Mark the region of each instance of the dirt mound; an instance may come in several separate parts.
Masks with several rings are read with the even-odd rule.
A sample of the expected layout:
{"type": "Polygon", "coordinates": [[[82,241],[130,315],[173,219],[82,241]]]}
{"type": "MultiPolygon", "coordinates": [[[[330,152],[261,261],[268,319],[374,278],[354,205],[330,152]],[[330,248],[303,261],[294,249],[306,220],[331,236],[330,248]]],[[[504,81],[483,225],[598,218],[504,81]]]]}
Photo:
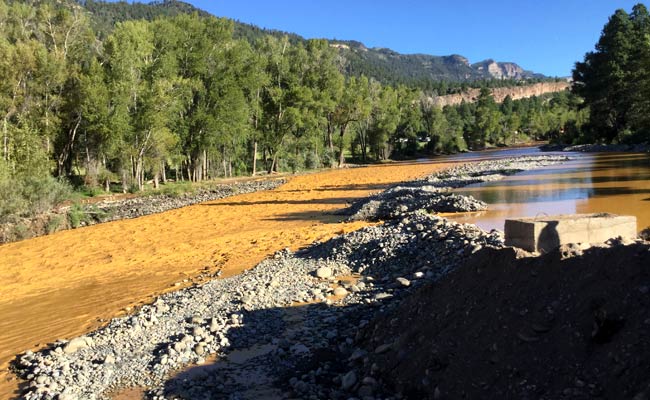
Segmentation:
{"type": "Polygon", "coordinates": [[[514,249],[484,249],[453,273],[434,283],[424,286],[393,310],[375,320],[359,334],[359,342],[371,355],[364,363],[365,373],[380,379],[388,393],[402,393],[405,398],[482,398],[505,399],[624,398],[647,399],[650,393],[650,245],[638,243],[631,245],[589,249],[581,255],[566,258],[567,252],[558,251],[539,257],[518,258],[514,249]]]}

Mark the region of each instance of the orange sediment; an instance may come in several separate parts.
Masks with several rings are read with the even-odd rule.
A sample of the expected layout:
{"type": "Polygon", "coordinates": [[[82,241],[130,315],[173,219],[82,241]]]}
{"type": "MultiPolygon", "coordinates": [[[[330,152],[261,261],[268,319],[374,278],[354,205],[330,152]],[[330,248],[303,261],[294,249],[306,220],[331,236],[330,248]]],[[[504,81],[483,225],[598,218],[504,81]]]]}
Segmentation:
{"type": "Polygon", "coordinates": [[[195,282],[202,273],[221,270],[225,278],[252,267],[275,251],[288,247],[295,250],[317,240],[325,240],[335,235],[361,228],[365,223],[340,223],[341,216],[331,214],[352,201],[400,181],[413,179],[449,166],[449,164],[427,162],[423,163],[400,163],[331,171],[295,176],[289,182],[274,190],[245,194],[135,219],[107,223],[0,246],[0,398],[9,398],[17,395],[18,381],[8,370],[8,364],[17,354],[29,349],[37,349],[60,338],[70,338],[97,328],[113,317],[125,314],[131,307],[151,301],[154,296],[195,282]]]}

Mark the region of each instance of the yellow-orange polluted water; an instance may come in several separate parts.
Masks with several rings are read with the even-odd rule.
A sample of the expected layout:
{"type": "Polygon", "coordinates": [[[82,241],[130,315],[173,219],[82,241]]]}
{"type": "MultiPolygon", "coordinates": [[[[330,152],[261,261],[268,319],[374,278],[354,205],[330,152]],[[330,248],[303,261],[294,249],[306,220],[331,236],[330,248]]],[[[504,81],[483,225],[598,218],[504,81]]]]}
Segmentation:
{"type": "Polygon", "coordinates": [[[486,230],[495,229],[503,229],[505,218],[532,217],[546,215],[607,212],[622,215],[633,215],[637,217],[637,231],[650,226],[650,154],[645,153],[625,154],[598,153],[600,154],[574,154],[575,159],[565,163],[525,172],[508,177],[503,180],[474,185],[459,189],[457,193],[470,195],[489,203],[489,210],[476,213],[466,213],[449,217],[455,221],[474,223],[486,230]]]}

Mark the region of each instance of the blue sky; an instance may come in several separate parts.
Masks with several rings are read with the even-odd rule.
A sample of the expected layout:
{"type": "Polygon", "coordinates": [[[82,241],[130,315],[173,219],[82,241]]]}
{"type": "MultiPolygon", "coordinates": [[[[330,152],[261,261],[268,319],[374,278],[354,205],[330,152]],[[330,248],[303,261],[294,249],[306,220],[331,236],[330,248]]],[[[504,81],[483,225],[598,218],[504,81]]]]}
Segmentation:
{"type": "Polygon", "coordinates": [[[369,47],[387,47],[402,53],[422,53],[436,55],[460,54],[475,62],[490,58],[500,61],[513,61],[525,68],[552,76],[569,76],[575,62],[582,59],[585,52],[592,50],[608,17],[619,7],[628,11],[639,1],[615,0],[495,0],[488,1],[470,0],[315,0],[311,1],[285,0],[188,0],[194,5],[218,16],[224,16],[263,27],[298,33],[307,38],[330,38],[359,40],[369,47]]]}

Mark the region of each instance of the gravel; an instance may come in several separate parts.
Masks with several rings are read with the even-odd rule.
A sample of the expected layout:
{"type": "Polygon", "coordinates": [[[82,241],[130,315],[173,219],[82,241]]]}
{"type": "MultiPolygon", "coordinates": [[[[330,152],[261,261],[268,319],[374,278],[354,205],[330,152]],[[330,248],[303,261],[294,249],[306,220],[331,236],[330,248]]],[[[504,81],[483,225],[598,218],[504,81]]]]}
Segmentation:
{"type": "MultiPolygon", "coordinates": [[[[393,217],[381,225],[367,227],[294,252],[286,249],[238,276],[213,281],[160,296],[153,304],[141,307],[134,315],[114,319],[106,326],[83,337],[55,342],[50,348],[34,353],[28,351],[16,359],[12,368],[28,382],[24,399],[104,399],[124,387],[143,387],[151,399],[269,398],[346,399],[357,396],[371,400],[378,384],[371,376],[359,375],[360,367],[369,357],[354,345],[355,334],[378,314],[392,309],[414,290],[449,273],[479,249],[504,247],[501,231],[485,232],[473,225],[456,223],[432,214],[426,206],[415,210],[410,206],[391,213],[393,217]],[[340,275],[356,279],[339,280],[340,275]]],[[[421,186],[453,187],[468,179],[495,175],[482,167],[471,166],[428,177],[421,186]]],[[[567,159],[544,156],[510,161],[508,172],[567,159]]],[[[393,351],[391,343],[383,343],[374,351],[378,354],[393,351]]]]}
{"type": "Polygon", "coordinates": [[[97,210],[101,211],[99,220],[91,221],[90,224],[133,218],[162,212],[208,201],[216,200],[236,195],[250,193],[265,190],[272,190],[285,183],[285,179],[250,181],[216,185],[209,188],[200,189],[194,193],[186,193],[179,195],[163,195],[145,196],[111,202],[107,201],[92,205],[83,206],[85,211],[97,214],[97,210]]]}
{"type": "Polygon", "coordinates": [[[470,196],[462,196],[450,192],[451,189],[484,182],[498,180],[521,171],[534,169],[567,161],[569,158],[565,156],[542,155],[525,157],[509,158],[466,164],[437,173],[423,179],[401,184],[387,190],[354,203],[341,214],[349,216],[348,221],[377,221],[398,218],[405,213],[417,210],[425,210],[429,212],[464,212],[481,211],[487,209],[487,204],[470,196]]]}

